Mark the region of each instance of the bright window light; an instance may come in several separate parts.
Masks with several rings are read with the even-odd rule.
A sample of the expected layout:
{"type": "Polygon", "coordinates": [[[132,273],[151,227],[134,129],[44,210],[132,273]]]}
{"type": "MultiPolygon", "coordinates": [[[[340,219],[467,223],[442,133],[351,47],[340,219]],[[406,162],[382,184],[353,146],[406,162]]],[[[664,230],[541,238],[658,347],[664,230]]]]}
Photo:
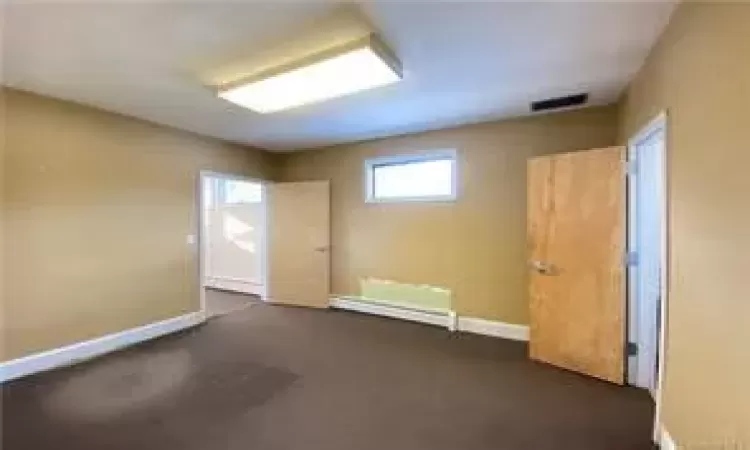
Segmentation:
{"type": "Polygon", "coordinates": [[[451,201],[456,199],[456,162],[455,151],[444,151],[425,155],[391,157],[368,160],[366,164],[366,202],[429,201],[451,201]]]}
{"type": "Polygon", "coordinates": [[[260,113],[271,113],[349,94],[360,91],[390,84],[400,80],[400,74],[368,40],[367,44],[294,69],[261,79],[241,84],[218,93],[220,97],[234,103],[260,113]]]}
{"type": "Polygon", "coordinates": [[[262,185],[258,183],[240,180],[223,180],[223,195],[224,193],[223,203],[231,205],[234,204],[247,204],[260,203],[262,200],[262,185]]]}

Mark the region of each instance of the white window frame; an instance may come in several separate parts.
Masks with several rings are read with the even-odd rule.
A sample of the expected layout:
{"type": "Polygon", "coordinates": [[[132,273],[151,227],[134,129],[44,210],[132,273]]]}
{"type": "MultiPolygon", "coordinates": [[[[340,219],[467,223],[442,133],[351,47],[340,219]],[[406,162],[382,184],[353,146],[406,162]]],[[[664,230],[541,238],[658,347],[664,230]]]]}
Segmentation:
{"type": "Polygon", "coordinates": [[[452,202],[457,199],[458,181],[458,176],[457,153],[455,149],[443,149],[434,151],[403,155],[390,156],[367,159],[364,164],[364,169],[365,173],[364,180],[365,185],[364,190],[366,203],[393,203],[416,202],[452,202]],[[374,173],[375,168],[388,165],[402,165],[412,163],[434,161],[437,160],[450,160],[452,165],[451,188],[451,193],[447,195],[383,198],[375,198],[374,173]]]}

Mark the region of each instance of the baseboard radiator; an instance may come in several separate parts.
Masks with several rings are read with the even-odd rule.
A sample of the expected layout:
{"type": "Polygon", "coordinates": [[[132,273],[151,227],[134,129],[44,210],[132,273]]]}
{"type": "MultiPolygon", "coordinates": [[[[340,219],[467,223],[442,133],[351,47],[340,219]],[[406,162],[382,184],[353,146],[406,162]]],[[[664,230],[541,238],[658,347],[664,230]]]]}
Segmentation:
{"type": "Polygon", "coordinates": [[[460,331],[519,341],[528,341],[529,337],[528,326],[520,325],[464,316],[458,316],[454,311],[446,309],[430,309],[411,305],[380,300],[376,300],[347,296],[339,296],[331,298],[331,307],[338,309],[421,323],[444,327],[450,331],[460,331]]]}
{"type": "Polygon", "coordinates": [[[448,328],[449,329],[455,329],[455,313],[447,309],[432,309],[419,307],[400,303],[377,300],[364,299],[359,297],[335,297],[331,299],[331,306],[334,308],[351,311],[416,322],[429,324],[448,328]]]}

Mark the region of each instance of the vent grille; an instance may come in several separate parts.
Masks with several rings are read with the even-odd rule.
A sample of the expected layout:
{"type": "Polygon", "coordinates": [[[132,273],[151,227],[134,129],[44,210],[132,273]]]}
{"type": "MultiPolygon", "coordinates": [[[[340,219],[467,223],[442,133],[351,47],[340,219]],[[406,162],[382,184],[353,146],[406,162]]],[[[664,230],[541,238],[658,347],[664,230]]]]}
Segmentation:
{"type": "Polygon", "coordinates": [[[585,104],[588,100],[589,95],[586,93],[548,99],[532,102],[531,107],[532,112],[545,111],[570,107],[585,104]]]}

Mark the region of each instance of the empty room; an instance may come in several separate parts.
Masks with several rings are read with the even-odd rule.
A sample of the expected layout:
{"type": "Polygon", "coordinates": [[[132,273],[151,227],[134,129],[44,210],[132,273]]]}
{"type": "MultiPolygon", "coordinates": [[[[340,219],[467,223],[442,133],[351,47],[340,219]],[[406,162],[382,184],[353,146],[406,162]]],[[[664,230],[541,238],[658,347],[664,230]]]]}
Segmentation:
{"type": "Polygon", "coordinates": [[[750,3],[693,0],[472,2],[367,0],[168,2],[7,1],[0,5],[0,445],[3,450],[381,450],[750,450],[750,304],[746,273],[750,242],[750,3]]]}

